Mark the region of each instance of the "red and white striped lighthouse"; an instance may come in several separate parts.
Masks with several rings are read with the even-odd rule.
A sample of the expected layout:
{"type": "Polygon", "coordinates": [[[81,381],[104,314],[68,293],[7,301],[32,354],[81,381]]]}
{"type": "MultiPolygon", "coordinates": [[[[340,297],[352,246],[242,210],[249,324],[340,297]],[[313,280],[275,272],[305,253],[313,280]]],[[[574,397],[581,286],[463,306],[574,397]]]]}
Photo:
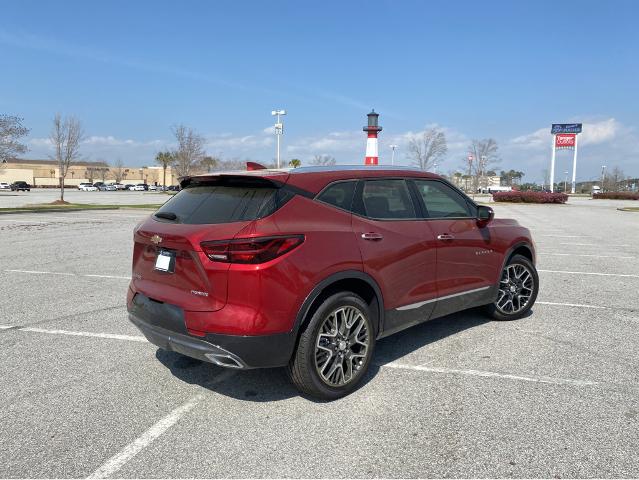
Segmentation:
{"type": "Polygon", "coordinates": [[[374,111],[374,109],[367,115],[368,119],[368,125],[362,128],[368,135],[366,147],[365,165],[378,165],[379,160],[378,155],[378,132],[382,131],[382,127],[378,125],[378,120],[379,114],[374,111]]]}

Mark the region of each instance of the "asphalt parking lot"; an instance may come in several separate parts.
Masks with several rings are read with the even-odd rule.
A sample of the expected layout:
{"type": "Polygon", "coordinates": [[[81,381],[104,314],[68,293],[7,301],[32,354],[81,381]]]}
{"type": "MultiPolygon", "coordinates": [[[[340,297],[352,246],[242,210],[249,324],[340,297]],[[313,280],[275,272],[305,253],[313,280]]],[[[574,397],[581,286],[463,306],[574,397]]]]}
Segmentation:
{"type": "MultiPolygon", "coordinates": [[[[379,342],[373,367],[363,386],[349,397],[330,403],[317,403],[297,395],[282,370],[230,371],[163,352],[147,342],[127,320],[125,298],[130,271],[133,226],[149,212],[130,210],[88,212],[0,215],[0,399],[0,477],[591,477],[639,477],[639,214],[617,211],[615,202],[574,199],[566,206],[495,205],[497,217],[514,217],[532,230],[537,244],[541,289],[531,316],[511,323],[491,322],[474,310],[420,325],[379,342]]],[[[120,192],[102,192],[115,198],[120,192]]]]}

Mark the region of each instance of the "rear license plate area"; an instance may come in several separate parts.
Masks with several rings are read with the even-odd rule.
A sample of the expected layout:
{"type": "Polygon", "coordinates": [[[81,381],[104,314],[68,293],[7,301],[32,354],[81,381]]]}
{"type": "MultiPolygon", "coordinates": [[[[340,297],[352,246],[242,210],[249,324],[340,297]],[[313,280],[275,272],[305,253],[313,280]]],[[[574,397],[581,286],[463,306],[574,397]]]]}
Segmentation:
{"type": "Polygon", "coordinates": [[[157,256],[155,262],[155,270],[167,273],[174,273],[175,270],[176,252],[171,250],[161,249],[157,249],[157,256]]]}

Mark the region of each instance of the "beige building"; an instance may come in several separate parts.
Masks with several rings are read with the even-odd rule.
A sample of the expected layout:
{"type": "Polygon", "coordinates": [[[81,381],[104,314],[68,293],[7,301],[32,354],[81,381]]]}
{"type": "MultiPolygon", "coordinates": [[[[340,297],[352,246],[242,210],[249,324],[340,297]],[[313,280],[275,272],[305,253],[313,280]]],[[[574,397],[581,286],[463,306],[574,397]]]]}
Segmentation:
{"type": "MultiPolygon", "coordinates": [[[[94,183],[99,181],[110,183],[118,181],[124,184],[146,183],[150,185],[163,185],[163,170],[162,166],[140,167],[114,167],[102,162],[77,162],[69,168],[65,181],[65,186],[76,186],[81,183],[94,183]]],[[[10,183],[21,180],[37,187],[54,187],[59,185],[59,169],[56,161],[47,160],[14,159],[8,162],[0,164],[0,182],[10,183]]],[[[170,166],[166,172],[166,185],[177,185],[177,177],[170,166]]]]}
{"type": "Polygon", "coordinates": [[[473,176],[459,174],[450,176],[450,181],[459,188],[467,192],[471,192],[474,188],[487,190],[492,187],[499,187],[501,183],[501,176],[481,176],[477,178],[473,176]]]}

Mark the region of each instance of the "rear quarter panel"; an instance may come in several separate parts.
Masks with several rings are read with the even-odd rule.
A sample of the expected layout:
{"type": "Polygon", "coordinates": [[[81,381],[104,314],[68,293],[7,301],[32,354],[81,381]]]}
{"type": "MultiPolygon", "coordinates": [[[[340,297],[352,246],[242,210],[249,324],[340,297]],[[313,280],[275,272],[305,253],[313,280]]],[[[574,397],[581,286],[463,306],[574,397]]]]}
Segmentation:
{"type": "Polygon", "coordinates": [[[235,238],[292,234],[305,234],[305,242],[292,251],[279,258],[261,265],[231,265],[228,274],[228,299],[226,308],[235,309],[236,327],[251,334],[265,334],[287,332],[293,328],[296,316],[304,301],[318,283],[332,274],[347,270],[362,270],[361,256],[351,226],[350,213],[298,195],[271,216],[254,222],[237,234],[235,238]]]}

